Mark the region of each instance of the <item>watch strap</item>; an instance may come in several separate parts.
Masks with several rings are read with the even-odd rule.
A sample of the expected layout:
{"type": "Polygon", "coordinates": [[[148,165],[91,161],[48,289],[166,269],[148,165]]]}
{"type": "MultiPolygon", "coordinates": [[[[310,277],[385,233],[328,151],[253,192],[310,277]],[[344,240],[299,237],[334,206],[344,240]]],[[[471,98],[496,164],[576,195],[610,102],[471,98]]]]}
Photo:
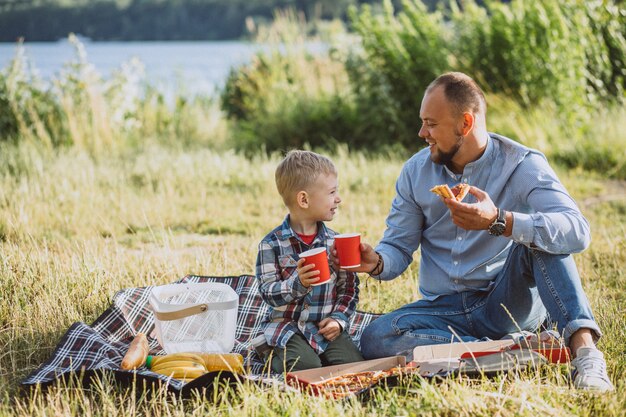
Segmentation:
{"type": "Polygon", "coordinates": [[[503,234],[505,230],[506,226],[506,212],[498,207],[497,210],[497,216],[493,223],[489,226],[488,231],[490,235],[495,236],[499,236],[503,234]]]}
{"type": "Polygon", "coordinates": [[[498,208],[498,212],[497,221],[500,223],[506,224],[506,212],[500,208],[498,208]]]}

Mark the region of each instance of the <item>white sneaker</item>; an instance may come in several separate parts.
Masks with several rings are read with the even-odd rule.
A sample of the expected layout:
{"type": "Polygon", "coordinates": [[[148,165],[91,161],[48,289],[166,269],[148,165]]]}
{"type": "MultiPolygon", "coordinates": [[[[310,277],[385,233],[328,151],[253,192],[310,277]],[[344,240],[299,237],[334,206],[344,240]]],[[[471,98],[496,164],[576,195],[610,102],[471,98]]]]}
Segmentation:
{"type": "Polygon", "coordinates": [[[614,388],[607,374],[606,368],[606,364],[603,353],[596,348],[588,347],[582,347],[577,350],[577,356],[571,363],[573,368],[572,373],[573,384],[576,388],[581,389],[592,390],[602,392],[613,391],[614,388]]]}

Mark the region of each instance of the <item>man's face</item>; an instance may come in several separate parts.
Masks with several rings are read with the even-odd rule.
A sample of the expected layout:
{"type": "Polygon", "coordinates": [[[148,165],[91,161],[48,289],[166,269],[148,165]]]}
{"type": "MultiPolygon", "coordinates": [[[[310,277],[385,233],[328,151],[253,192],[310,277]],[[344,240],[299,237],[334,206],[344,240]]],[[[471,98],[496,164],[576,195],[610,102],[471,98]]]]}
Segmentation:
{"type": "Polygon", "coordinates": [[[460,130],[463,120],[462,116],[455,116],[452,106],[445,97],[442,87],[436,87],[425,95],[421,104],[420,115],[422,122],[418,135],[426,141],[429,146],[431,154],[431,160],[435,163],[449,166],[455,156],[459,151],[462,146],[464,138],[460,130]]]}

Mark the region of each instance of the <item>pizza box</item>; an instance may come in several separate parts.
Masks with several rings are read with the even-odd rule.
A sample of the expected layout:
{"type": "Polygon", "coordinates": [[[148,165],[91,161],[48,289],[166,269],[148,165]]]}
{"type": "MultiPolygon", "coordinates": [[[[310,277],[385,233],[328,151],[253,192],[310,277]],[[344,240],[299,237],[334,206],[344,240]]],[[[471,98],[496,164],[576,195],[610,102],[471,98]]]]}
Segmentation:
{"type": "Polygon", "coordinates": [[[498,351],[509,348],[515,345],[514,340],[499,340],[497,341],[490,341],[463,343],[464,342],[454,343],[427,345],[415,347],[413,351],[413,361],[419,364],[429,361],[439,361],[447,359],[453,359],[458,360],[465,352],[475,352],[498,351]]]}
{"type": "Polygon", "coordinates": [[[328,387],[323,385],[338,377],[354,374],[381,371],[388,371],[394,368],[401,367],[406,367],[406,360],[405,356],[394,356],[389,357],[324,367],[286,373],[286,380],[289,384],[317,395],[325,395],[334,398],[341,398],[349,395],[358,394],[369,389],[374,385],[383,379],[377,380],[371,384],[365,383],[356,390],[341,392],[337,395],[329,392],[328,387]]]}
{"type": "Polygon", "coordinates": [[[502,370],[510,369],[528,362],[537,363],[565,363],[570,359],[569,348],[556,345],[546,345],[534,342],[524,342],[517,344],[512,340],[493,341],[476,342],[466,343],[462,342],[421,346],[414,348],[412,366],[419,367],[419,375],[424,376],[444,375],[458,370],[470,362],[472,367],[478,368],[484,365],[484,369],[490,368],[498,369],[497,362],[500,361],[502,370]]]}

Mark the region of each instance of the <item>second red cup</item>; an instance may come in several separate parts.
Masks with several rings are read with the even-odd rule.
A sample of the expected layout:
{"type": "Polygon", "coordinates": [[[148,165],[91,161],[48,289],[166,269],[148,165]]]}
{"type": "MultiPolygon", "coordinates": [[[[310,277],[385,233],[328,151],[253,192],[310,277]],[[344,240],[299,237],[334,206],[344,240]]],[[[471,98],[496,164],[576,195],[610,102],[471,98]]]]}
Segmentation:
{"type": "Polygon", "coordinates": [[[360,266],[361,262],[360,241],[360,233],[349,233],[336,235],[334,237],[335,246],[339,260],[339,264],[340,268],[352,268],[360,266]]]}
{"type": "Polygon", "coordinates": [[[327,252],[325,247],[320,248],[316,248],[303,252],[299,254],[300,258],[305,258],[305,265],[315,264],[314,270],[319,270],[320,272],[318,281],[311,285],[315,286],[323,284],[330,280],[330,271],[328,261],[328,257],[327,252]]]}

